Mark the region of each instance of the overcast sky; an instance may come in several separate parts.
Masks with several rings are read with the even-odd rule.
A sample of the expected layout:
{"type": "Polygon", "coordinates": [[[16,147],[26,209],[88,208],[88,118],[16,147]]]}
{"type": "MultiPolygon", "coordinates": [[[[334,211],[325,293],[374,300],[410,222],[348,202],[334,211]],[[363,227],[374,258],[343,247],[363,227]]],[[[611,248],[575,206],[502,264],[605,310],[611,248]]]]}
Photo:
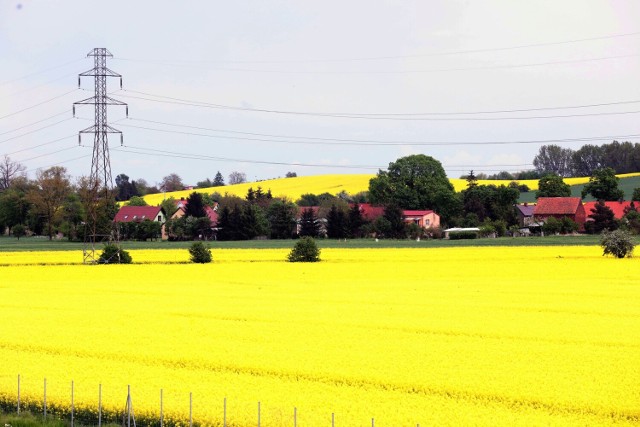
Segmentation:
{"type": "Polygon", "coordinates": [[[93,68],[93,59],[85,56],[95,47],[106,47],[113,55],[107,66],[123,76],[123,91],[117,79],[108,79],[111,96],[129,104],[129,120],[122,107],[109,107],[109,123],[124,133],[124,148],[116,135],[110,138],[113,177],[122,172],[153,184],[174,171],[189,185],[221,172],[226,179],[231,171],[245,172],[249,180],[275,178],[294,170],[299,175],[338,173],[374,173],[405,154],[425,153],[441,161],[450,177],[458,177],[471,169],[488,173],[528,169],[543,140],[575,149],[586,143],[602,144],[615,139],[640,142],[640,99],[640,2],[636,0],[470,1],[201,1],[60,1],[0,0],[0,153],[25,164],[33,177],[36,169],[61,164],[75,177],[90,174],[92,136],[83,135],[83,147],[78,146],[77,132],[93,124],[93,106],[79,106],[76,119],[71,118],[72,103],[93,95],[93,78],[83,77],[81,89],[77,89],[77,74],[93,68]]]}

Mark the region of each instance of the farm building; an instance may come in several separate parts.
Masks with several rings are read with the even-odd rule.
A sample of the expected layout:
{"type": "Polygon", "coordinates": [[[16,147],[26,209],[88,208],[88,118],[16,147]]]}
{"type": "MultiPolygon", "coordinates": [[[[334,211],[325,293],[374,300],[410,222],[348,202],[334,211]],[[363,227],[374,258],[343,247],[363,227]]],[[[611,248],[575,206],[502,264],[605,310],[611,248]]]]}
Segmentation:
{"type": "Polygon", "coordinates": [[[584,224],[586,220],[586,212],[580,197],[539,197],[534,210],[534,217],[536,221],[544,222],[547,218],[552,217],[559,219],[566,217],[576,222],[579,226],[579,231],[584,231],[584,224]]]}
{"type": "MultiPolygon", "coordinates": [[[[635,203],[632,201],[607,201],[603,203],[613,211],[614,215],[616,219],[620,219],[624,217],[625,213],[630,209],[632,209],[632,204],[635,209],[640,208],[640,203],[635,203]]],[[[598,202],[588,202],[584,203],[584,207],[586,212],[587,218],[591,213],[595,206],[598,202]]]]}

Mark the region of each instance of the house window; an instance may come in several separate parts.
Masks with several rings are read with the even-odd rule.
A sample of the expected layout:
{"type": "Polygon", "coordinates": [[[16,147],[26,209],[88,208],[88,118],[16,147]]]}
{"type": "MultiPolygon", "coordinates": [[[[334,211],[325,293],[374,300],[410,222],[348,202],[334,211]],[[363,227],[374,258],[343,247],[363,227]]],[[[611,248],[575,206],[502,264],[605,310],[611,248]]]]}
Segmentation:
{"type": "Polygon", "coordinates": [[[134,220],[137,219],[137,215],[134,215],[133,218],[134,220]]]}
{"type": "Polygon", "coordinates": [[[145,215],[141,215],[143,216],[140,218],[145,219],[145,215]]]}
{"type": "Polygon", "coordinates": [[[125,215],[124,217],[125,221],[128,217],[128,215],[125,215]]]}
{"type": "Polygon", "coordinates": [[[427,227],[428,226],[430,225],[430,219],[425,219],[425,223],[427,227]]]}
{"type": "Polygon", "coordinates": [[[158,215],[157,221],[160,222],[162,222],[162,216],[160,215],[158,215]]]}

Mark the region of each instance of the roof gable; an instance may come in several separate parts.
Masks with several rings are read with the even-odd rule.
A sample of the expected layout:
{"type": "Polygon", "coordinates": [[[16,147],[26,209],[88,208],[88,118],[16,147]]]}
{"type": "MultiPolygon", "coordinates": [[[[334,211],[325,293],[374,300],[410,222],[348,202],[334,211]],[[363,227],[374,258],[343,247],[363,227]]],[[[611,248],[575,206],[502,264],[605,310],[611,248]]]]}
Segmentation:
{"type": "Polygon", "coordinates": [[[122,206],[116,215],[114,219],[115,222],[125,222],[142,221],[148,219],[152,221],[155,220],[161,211],[161,206],[122,206]]]}
{"type": "Polygon", "coordinates": [[[539,197],[537,203],[534,209],[534,215],[575,215],[582,206],[581,198],[577,197],[539,197]]]}

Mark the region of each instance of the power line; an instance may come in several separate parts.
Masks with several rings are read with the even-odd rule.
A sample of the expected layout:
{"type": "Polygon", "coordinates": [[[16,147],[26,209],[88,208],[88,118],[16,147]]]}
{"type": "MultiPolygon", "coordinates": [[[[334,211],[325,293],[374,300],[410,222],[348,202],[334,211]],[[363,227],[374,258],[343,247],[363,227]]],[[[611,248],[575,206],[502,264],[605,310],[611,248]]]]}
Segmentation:
{"type": "Polygon", "coordinates": [[[28,132],[0,141],[0,144],[23,137],[24,136],[35,133],[40,131],[54,126],[60,123],[70,120],[74,119],[71,117],[72,118],[67,118],[59,121],[28,132]]]}
{"type": "Polygon", "coordinates": [[[13,152],[4,154],[4,155],[8,156],[33,149],[52,144],[57,142],[65,140],[74,136],[76,135],[71,135],[63,137],[34,146],[26,147],[24,148],[13,152]]]}
{"type": "MultiPolygon", "coordinates": [[[[373,61],[429,57],[447,56],[498,51],[502,51],[551,46],[566,44],[570,44],[601,40],[636,36],[640,35],[640,31],[639,32],[626,33],[561,41],[536,43],[521,45],[490,48],[486,48],[463,50],[411,55],[397,55],[374,57],[369,57],[333,59],[313,59],[305,60],[301,59],[291,60],[249,61],[245,60],[215,61],[205,61],[211,63],[263,64],[286,63],[311,63],[334,62],[373,61]]],[[[138,62],[142,62],[163,63],[175,61],[163,59],[150,60],[126,58],[113,58],[116,60],[138,62]]],[[[203,61],[176,61],[187,64],[202,63],[203,61]]]]}
{"type": "Polygon", "coordinates": [[[347,169],[372,169],[377,170],[381,166],[365,165],[335,165],[281,162],[243,159],[220,157],[185,153],[151,149],[129,146],[125,146],[125,148],[132,148],[136,150],[143,150],[151,152],[135,151],[118,148],[112,148],[112,151],[124,152],[134,154],[187,159],[207,161],[219,161],[258,164],[279,165],[309,167],[340,168],[347,169]]]}
{"type": "Polygon", "coordinates": [[[48,68],[32,73],[16,78],[2,82],[0,82],[0,86],[3,85],[11,83],[31,77],[40,74],[56,69],[81,61],[83,59],[75,59],[75,60],[64,63],[63,64],[48,68]]]}
{"type": "Polygon", "coordinates": [[[40,158],[45,157],[67,151],[73,149],[74,149],[78,146],[74,146],[62,149],[47,153],[43,154],[33,157],[25,159],[18,160],[16,161],[21,163],[26,162],[40,158]]]}
{"type": "Polygon", "coordinates": [[[78,90],[79,89],[74,89],[70,91],[69,91],[57,96],[41,102],[33,105],[14,112],[3,116],[0,116],[0,120],[23,112],[37,107],[45,104],[54,100],[61,98],[74,92],[78,90]]]}
{"type": "MultiPolygon", "coordinates": [[[[331,112],[319,113],[305,112],[301,114],[311,114],[343,116],[351,117],[352,116],[392,116],[451,115],[475,115],[541,111],[578,109],[607,106],[634,104],[640,103],[640,100],[625,100],[623,101],[617,101],[575,105],[565,106],[543,107],[536,107],[513,109],[474,111],[427,112],[415,113],[364,113],[342,112],[331,112]]],[[[122,89],[126,92],[130,92],[153,97],[160,98],[189,103],[199,104],[221,108],[242,108],[200,101],[196,101],[173,97],[164,96],[128,89],[122,89]]],[[[257,110],[270,112],[272,111],[285,112],[289,111],[271,110],[257,110]]]]}
{"type": "MultiPolygon", "coordinates": [[[[321,75],[339,75],[362,74],[404,74],[427,73],[455,72],[521,68],[546,66],[553,65],[562,65],[603,61],[636,57],[640,56],[640,54],[627,54],[614,56],[590,58],[571,60],[564,60],[522,64],[500,65],[492,65],[472,67],[461,67],[415,70],[380,70],[376,71],[368,70],[361,71],[353,70],[322,71],[280,70],[256,69],[218,67],[198,67],[218,71],[258,73],[275,74],[298,74],[321,75]]],[[[193,66],[177,65],[183,67],[194,68],[193,66]]],[[[170,64],[164,64],[160,63],[160,65],[172,65],[170,64]]]]}
{"type": "MultiPolygon", "coordinates": [[[[309,116],[369,120],[404,121],[485,121],[518,120],[547,119],[602,116],[636,114],[640,113],[640,110],[617,112],[604,112],[577,114],[552,115],[544,116],[523,116],[519,117],[515,116],[505,117],[428,117],[390,117],[358,115],[353,115],[334,113],[317,113],[285,110],[263,109],[240,107],[194,101],[182,100],[175,98],[178,101],[171,101],[127,95],[120,95],[121,97],[144,100],[154,102],[205,108],[221,109],[237,111],[309,116]]],[[[556,109],[563,109],[559,107],[556,109]]]]}
{"type": "Polygon", "coordinates": [[[640,134],[615,135],[573,138],[562,138],[538,140],[487,141],[391,141],[310,137],[306,136],[278,135],[236,131],[185,125],[149,120],[129,118],[129,120],[153,123],[176,127],[180,127],[217,132],[258,136],[273,138],[302,139],[302,141],[259,138],[236,137],[225,135],[213,135],[185,132],[122,124],[122,126],[155,131],[212,138],[269,142],[276,142],[294,144],[323,145],[334,145],[399,146],[411,146],[486,145],[532,144],[547,143],[572,142],[601,141],[639,137],[640,134]]]}
{"type": "Polygon", "coordinates": [[[68,77],[76,75],[76,73],[71,73],[48,81],[38,85],[22,90],[12,93],[5,95],[7,96],[0,97],[0,99],[4,99],[13,96],[27,92],[31,91],[57,81],[68,78],[68,77]]]}
{"type": "Polygon", "coordinates": [[[55,117],[58,117],[64,114],[68,114],[70,112],[66,111],[65,111],[58,113],[43,119],[22,126],[2,133],[0,133],[0,136],[20,130],[31,126],[48,120],[55,117]]]}
{"type": "Polygon", "coordinates": [[[43,168],[48,168],[71,162],[77,160],[86,158],[91,156],[91,154],[87,155],[85,155],[78,157],[58,162],[54,164],[46,166],[42,166],[37,168],[33,168],[26,171],[27,173],[39,170],[43,168]]]}

